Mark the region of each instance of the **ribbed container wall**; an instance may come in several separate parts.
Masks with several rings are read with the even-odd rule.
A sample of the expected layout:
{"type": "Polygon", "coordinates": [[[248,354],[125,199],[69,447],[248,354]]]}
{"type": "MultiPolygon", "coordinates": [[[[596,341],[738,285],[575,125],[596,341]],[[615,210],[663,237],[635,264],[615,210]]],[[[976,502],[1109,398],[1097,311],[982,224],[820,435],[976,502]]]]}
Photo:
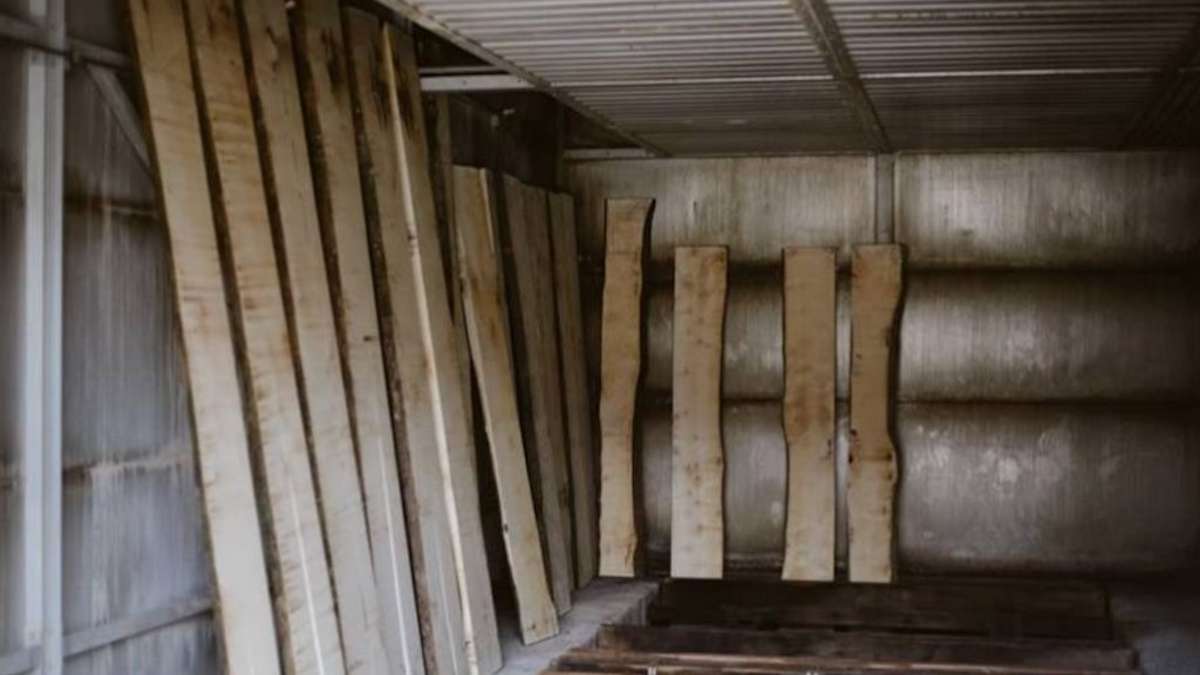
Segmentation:
{"type": "Polygon", "coordinates": [[[580,210],[581,240],[589,273],[589,337],[596,340],[603,257],[603,206],[606,196],[652,196],[658,200],[652,231],[646,306],[646,357],[640,424],[644,541],[652,560],[669,552],[671,320],[670,250],[677,245],[726,244],[731,257],[724,354],[727,557],[732,567],[776,567],[782,557],[786,454],[779,411],[783,380],[780,249],[792,245],[832,246],[839,249],[838,341],[839,461],[846,463],[850,335],[847,254],[853,244],[893,240],[906,247],[907,269],[897,362],[895,429],[901,464],[897,525],[901,566],[909,572],[1142,573],[1192,567],[1200,542],[1200,430],[1195,416],[1200,389],[1200,318],[1195,310],[1196,263],[1200,261],[1200,155],[1183,153],[898,154],[891,178],[869,157],[614,161],[576,164],[570,171],[580,210]],[[877,222],[876,181],[894,179],[894,203],[877,222]]]}

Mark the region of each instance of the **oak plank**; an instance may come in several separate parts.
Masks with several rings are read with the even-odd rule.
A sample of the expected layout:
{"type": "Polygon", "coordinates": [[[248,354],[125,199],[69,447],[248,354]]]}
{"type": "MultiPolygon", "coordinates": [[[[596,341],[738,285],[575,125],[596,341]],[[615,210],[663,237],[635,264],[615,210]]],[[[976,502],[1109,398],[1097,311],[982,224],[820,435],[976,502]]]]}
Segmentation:
{"type": "Polygon", "coordinates": [[[723,247],[680,247],[675,250],[674,291],[674,354],[672,391],[673,421],[671,557],[671,577],[721,578],[723,574],[724,525],[723,520],[724,452],[721,431],[721,378],[727,275],[727,249],[723,247]]]}
{"type": "Polygon", "coordinates": [[[569,194],[550,194],[550,228],[554,262],[555,300],[558,320],[564,402],[570,462],[575,548],[576,586],[583,587],[596,577],[598,563],[597,496],[593,421],[586,368],[586,350],[583,325],[574,201],[569,194]]]}
{"type": "Polygon", "coordinates": [[[270,525],[284,628],[284,651],[296,673],[344,673],[343,654],[352,664],[356,657],[374,665],[369,671],[382,671],[386,664],[373,662],[378,654],[366,640],[371,633],[379,644],[372,609],[359,602],[359,597],[373,598],[373,589],[356,589],[354,575],[366,571],[367,584],[371,582],[370,567],[356,565],[355,556],[343,561],[344,579],[353,583],[337,599],[351,609],[337,614],[310,462],[288,334],[288,327],[265,193],[235,9],[232,0],[185,0],[202,120],[210,150],[210,173],[218,186],[215,205],[218,236],[227,242],[227,272],[232,278],[235,323],[241,328],[236,336],[244,362],[252,438],[256,438],[270,510],[270,525]],[[340,616],[345,642],[337,633],[340,616]]]}
{"type": "Polygon", "coordinates": [[[462,601],[467,651],[472,671],[487,675],[501,668],[502,659],[482,531],[476,470],[473,430],[466,427],[466,401],[462,387],[462,367],[453,346],[456,338],[450,316],[449,296],[440,251],[426,143],[426,132],[413,37],[389,27],[383,34],[383,43],[392,57],[381,63],[386,91],[391,114],[393,148],[399,169],[402,208],[398,213],[406,224],[412,269],[410,280],[417,311],[411,317],[420,328],[420,348],[426,359],[425,381],[432,401],[434,427],[446,496],[454,557],[462,601]]]}
{"type": "MultiPolygon", "coordinates": [[[[306,421],[317,462],[338,481],[357,481],[356,464],[361,460],[362,495],[345,485],[341,518],[353,519],[356,531],[363,496],[379,609],[379,625],[388,661],[394,672],[423,675],[424,667],[403,504],[385,382],[380,373],[382,359],[377,340],[354,340],[347,346],[348,364],[344,379],[339,341],[313,183],[286,7],[279,3],[254,0],[239,3],[246,30],[245,50],[251,65],[251,89],[258,107],[259,133],[268,197],[287,290],[285,298],[303,376],[301,382],[307,413],[306,421]],[[347,396],[352,394],[355,413],[352,420],[347,396]]],[[[374,335],[375,306],[369,297],[344,304],[342,321],[348,334],[374,335]]],[[[326,499],[326,510],[335,505],[326,499]]]]}
{"type": "MultiPolygon", "coordinates": [[[[365,29],[357,21],[351,30],[368,34],[355,37],[355,51],[347,51],[339,3],[334,0],[306,0],[294,14],[302,40],[300,52],[310,77],[307,103],[316,134],[312,144],[315,159],[324,170],[318,174],[318,204],[334,258],[331,265],[336,273],[344,340],[360,434],[391,434],[396,447],[403,489],[426,670],[460,675],[470,672],[447,515],[437,454],[431,440],[417,426],[423,418],[404,395],[400,373],[394,325],[409,326],[412,321],[394,322],[393,318],[410,316],[390,291],[389,276],[402,273],[403,255],[392,268],[380,269],[378,284],[371,271],[384,264],[377,207],[372,211],[374,239],[369,233],[363,187],[371,194],[387,197],[398,190],[395,171],[373,163],[365,176],[360,170],[354,103],[361,82],[367,82],[368,97],[358,96],[365,141],[386,144],[387,132],[374,112],[387,108],[379,65],[383,50],[378,21],[370,19],[365,29]],[[384,400],[377,395],[387,391],[392,403],[390,418],[384,400]]],[[[369,160],[389,161],[391,153],[364,151],[369,160]]]]}
{"type": "Polygon", "coordinates": [[[902,285],[902,257],[900,247],[895,245],[856,246],[853,253],[852,308],[852,358],[850,404],[851,444],[847,494],[849,517],[849,575],[852,582],[888,583],[894,580],[894,505],[897,476],[896,450],[891,437],[890,422],[894,336],[902,285]]]}
{"type": "Polygon", "coordinates": [[[518,339],[524,348],[525,395],[529,409],[527,437],[536,461],[537,496],[540,502],[540,513],[554,599],[560,615],[570,609],[574,574],[572,559],[567,443],[563,415],[557,334],[555,330],[555,304],[548,224],[548,202],[546,193],[506,175],[504,181],[507,221],[511,242],[519,312],[518,339]]]}
{"type": "Polygon", "coordinates": [[[834,581],[835,511],[835,368],[836,250],[816,248],[790,248],[784,250],[784,339],[785,385],[783,412],[784,431],[788,447],[788,492],[784,559],[782,576],[785,580],[834,581]]]}
{"type": "Polygon", "coordinates": [[[558,633],[557,611],[550,594],[526,461],[517,400],[500,245],[496,227],[490,174],[485,170],[455,166],[453,184],[458,253],[463,282],[465,316],[491,454],[506,550],[514,586],[523,642],[530,644],[558,633]]]}
{"type": "Polygon", "coordinates": [[[609,199],[606,204],[606,248],[601,327],[601,386],[599,408],[601,443],[600,526],[599,575],[634,577],[634,558],[637,546],[637,534],[634,514],[633,431],[641,363],[642,292],[644,248],[654,204],[653,199],[609,199]]]}
{"type": "Polygon", "coordinates": [[[217,628],[221,646],[222,667],[225,672],[277,675],[282,672],[251,468],[246,423],[241,406],[238,376],[204,156],[182,3],[128,0],[131,40],[136,56],[159,199],[168,229],[173,286],[189,380],[190,400],[216,599],[217,628]]]}

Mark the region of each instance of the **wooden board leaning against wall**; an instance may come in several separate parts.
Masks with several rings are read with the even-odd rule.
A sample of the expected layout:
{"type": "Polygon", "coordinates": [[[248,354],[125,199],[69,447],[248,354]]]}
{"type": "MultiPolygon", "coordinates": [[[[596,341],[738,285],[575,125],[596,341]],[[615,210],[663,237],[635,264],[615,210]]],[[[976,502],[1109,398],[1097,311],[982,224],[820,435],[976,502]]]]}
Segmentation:
{"type": "Polygon", "coordinates": [[[169,234],[173,283],[186,359],[195,437],[215,589],[218,626],[225,672],[278,675],[281,671],[263,544],[256,518],[257,511],[243,410],[227,403],[239,399],[239,386],[208,183],[181,4],[129,1],[127,5],[156,173],[158,193],[169,234]]]}
{"type": "Polygon", "coordinates": [[[723,247],[680,247],[675,249],[674,340],[673,367],[671,577],[721,578],[723,574],[724,523],[723,518],[724,486],[724,450],[721,431],[721,379],[727,275],[727,250],[723,247]]]}
{"type": "Polygon", "coordinates": [[[519,414],[499,234],[496,223],[489,171],[455,166],[453,183],[458,256],[462,271],[465,315],[470,340],[471,358],[477,379],[499,502],[504,543],[514,587],[523,641],[528,644],[558,633],[557,612],[550,593],[546,565],[537,522],[519,414]]]}
{"type": "Polygon", "coordinates": [[[634,426],[637,392],[641,372],[643,263],[654,203],[653,199],[612,199],[606,203],[606,246],[601,331],[601,360],[599,414],[601,448],[599,573],[603,576],[632,577],[635,573],[634,559],[637,548],[637,534],[634,511],[634,426]]]}
{"type": "Polygon", "coordinates": [[[551,587],[559,614],[570,610],[573,573],[566,433],[564,425],[553,285],[553,274],[548,227],[548,200],[544,191],[523,184],[512,176],[504,176],[504,191],[515,278],[515,296],[519,318],[515,340],[523,349],[523,365],[527,376],[519,387],[527,406],[526,438],[532,449],[544,544],[549,564],[551,587]]]}
{"type": "Polygon", "coordinates": [[[849,541],[849,574],[851,582],[888,583],[894,580],[894,507],[897,473],[896,449],[891,438],[891,388],[896,325],[902,287],[902,250],[897,245],[856,246],[852,264],[852,356],[850,400],[851,447],[848,483],[849,541]]]}

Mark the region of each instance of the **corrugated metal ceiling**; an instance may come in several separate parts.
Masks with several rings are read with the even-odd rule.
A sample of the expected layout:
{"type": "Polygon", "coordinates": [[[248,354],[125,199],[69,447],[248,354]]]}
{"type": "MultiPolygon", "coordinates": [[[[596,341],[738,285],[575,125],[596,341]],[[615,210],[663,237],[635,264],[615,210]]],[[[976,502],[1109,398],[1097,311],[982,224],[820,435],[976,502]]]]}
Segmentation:
{"type": "Polygon", "coordinates": [[[836,23],[835,47],[848,54],[883,126],[888,148],[1115,146],[1123,141],[1132,123],[1159,97],[1178,93],[1162,91],[1163,70],[1197,34],[1200,4],[1192,0],[988,0],[508,0],[413,0],[415,12],[521,70],[627,132],[672,154],[712,154],[879,149],[826,63],[828,43],[815,43],[797,9],[816,4],[836,23]]]}

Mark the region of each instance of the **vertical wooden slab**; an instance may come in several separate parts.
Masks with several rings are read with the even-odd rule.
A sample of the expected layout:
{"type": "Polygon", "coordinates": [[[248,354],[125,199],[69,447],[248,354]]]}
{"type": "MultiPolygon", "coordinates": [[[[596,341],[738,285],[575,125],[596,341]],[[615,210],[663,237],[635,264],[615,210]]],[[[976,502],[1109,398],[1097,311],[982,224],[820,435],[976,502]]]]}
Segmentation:
{"type": "Polygon", "coordinates": [[[384,43],[392,57],[382,64],[393,129],[393,149],[398,163],[403,210],[399,211],[406,224],[412,267],[411,283],[417,311],[408,317],[419,327],[421,341],[409,347],[422,349],[426,359],[425,381],[432,402],[433,424],[442,471],[455,562],[462,601],[467,652],[473,672],[487,675],[499,669],[502,659],[482,532],[475,464],[475,451],[472,430],[467,428],[461,369],[454,346],[455,338],[438,239],[426,141],[426,132],[413,37],[389,27],[384,33],[384,43]]]}
{"type": "Polygon", "coordinates": [[[520,319],[517,333],[524,348],[530,428],[526,433],[535,455],[541,518],[555,604],[560,614],[570,610],[574,572],[572,563],[569,488],[566,455],[568,451],[564,426],[555,311],[554,282],[548,227],[548,200],[545,192],[525,185],[511,176],[504,176],[508,228],[511,239],[520,319]]]}
{"type": "Polygon", "coordinates": [[[168,229],[176,304],[186,356],[206,522],[215,583],[218,623],[224,672],[278,675],[281,670],[252,476],[229,318],[209,192],[182,6],[180,2],[130,0],[131,35],[137,60],[161,202],[168,229]]]}
{"type": "Polygon", "coordinates": [[[783,421],[788,450],[788,489],[783,580],[833,581],[835,560],[835,372],[836,250],[815,248],[789,248],[784,250],[784,340],[785,382],[783,421]]]}
{"type": "MultiPolygon", "coordinates": [[[[304,0],[293,12],[304,94],[314,164],[318,167],[315,185],[318,206],[335,293],[346,370],[349,379],[354,423],[364,450],[373,443],[385,454],[400,444],[410,541],[415,585],[420,602],[419,613],[427,670],[458,675],[469,672],[458,592],[443,499],[438,489],[440,472],[436,469],[420,471],[407,458],[434,456],[407,434],[407,416],[399,392],[391,394],[391,412],[388,407],[389,390],[379,322],[390,319],[376,303],[377,293],[386,298],[387,283],[375,287],[352,105],[352,91],[339,4],[336,0],[304,0]]],[[[381,48],[377,32],[365,49],[381,48]]],[[[382,476],[363,476],[381,481],[382,476]]]]}
{"type": "Polygon", "coordinates": [[[376,625],[374,591],[353,456],[348,469],[327,463],[316,453],[330,554],[340,611],[335,615],[326,550],[304,428],[280,280],[274,249],[236,13],[232,0],[186,0],[191,44],[212,161],[209,172],[217,180],[218,231],[224,235],[236,297],[235,316],[240,317],[240,339],[247,375],[251,427],[260,447],[280,581],[286,645],[293,667],[313,674],[342,669],[336,618],[340,617],[347,664],[359,659],[366,673],[386,670],[376,625]]]}
{"type": "Polygon", "coordinates": [[[851,442],[848,484],[849,538],[849,576],[851,582],[886,583],[894,581],[894,505],[897,470],[896,450],[890,435],[891,376],[895,327],[902,286],[902,256],[900,248],[894,245],[855,247],[853,258],[852,305],[852,359],[850,405],[851,442]]]}
{"type": "Polygon", "coordinates": [[[489,173],[485,170],[455,167],[453,184],[457,236],[464,291],[465,315],[490,449],[500,507],[504,540],[514,585],[523,642],[528,644],[558,633],[557,613],[551,598],[527,468],[518,407],[498,232],[495,225],[489,173]]]}
{"type": "Polygon", "coordinates": [[[554,261],[554,283],[562,367],[563,400],[566,413],[574,519],[576,584],[582,588],[596,576],[598,560],[597,504],[592,412],[587,379],[574,203],[569,194],[551,194],[550,199],[550,227],[554,261]]]}
{"type": "Polygon", "coordinates": [[[609,199],[606,204],[606,248],[601,327],[601,386],[599,408],[601,443],[600,526],[599,575],[604,576],[633,577],[637,540],[634,505],[633,443],[637,393],[641,369],[641,326],[644,246],[654,203],[653,199],[609,199]]]}
{"type": "MultiPolygon", "coordinates": [[[[359,456],[383,642],[393,672],[422,675],[424,669],[405,518],[388,406],[386,384],[380,373],[382,358],[377,340],[355,340],[347,346],[349,383],[343,379],[337,329],[318,216],[286,9],[282,3],[260,0],[239,2],[245,27],[245,51],[251,63],[251,89],[258,107],[258,127],[270,209],[283,264],[287,306],[301,368],[309,434],[317,462],[344,481],[350,479],[359,456]],[[347,387],[354,393],[355,423],[351,424],[347,387]]],[[[344,305],[343,321],[349,334],[375,335],[375,306],[369,295],[344,305]]],[[[346,503],[342,517],[357,519],[354,503],[346,503]]]]}
{"type": "Polygon", "coordinates": [[[721,377],[726,287],[727,250],[723,247],[680,247],[675,250],[673,400],[673,421],[671,557],[671,576],[686,578],[721,578],[723,573],[724,526],[723,521],[724,454],[721,433],[721,377]]]}

